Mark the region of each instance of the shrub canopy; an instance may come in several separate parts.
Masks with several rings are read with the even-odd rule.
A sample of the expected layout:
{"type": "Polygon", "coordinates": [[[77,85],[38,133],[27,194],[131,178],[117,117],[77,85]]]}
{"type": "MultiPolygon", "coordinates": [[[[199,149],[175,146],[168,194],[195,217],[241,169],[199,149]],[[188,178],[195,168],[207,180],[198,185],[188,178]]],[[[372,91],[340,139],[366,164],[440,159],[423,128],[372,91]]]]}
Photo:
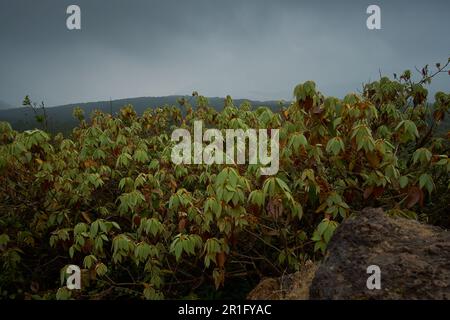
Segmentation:
{"type": "Polygon", "coordinates": [[[130,106],[125,106],[117,116],[96,112],[87,122],[81,109],[73,110],[80,123],[69,139],[59,135],[52,136],[41,130],[16,132],[6,123],[0,123],[0,294],[10,298],[86,298],[135,297],[151,299],[184,297],[201,294],[198,288],[213,287],[219,289],[231,279],[273,275],[297,270],[306,259],[320,259],[336,228],[343,219],[367,206],[384,206],[391,215],[399,215],[448,226],[449,180],[449,135],[436,135],[439,124],[449,115],[450,93],[437,92],[431,104],[423,84],[412,84],[405,73],[399,81],[384,78],[366,85],[362,94],[350,93],[342,99],[324,96],[310,80],[294,89],[295,100],[287,107],[275,112],[265,107],[252,108],[247,102],[237,107],[229,96],[221,112],[209,107],[207,99],[195,93],[191,99],[180,101],[180,107],[166,106],[147,111],[139,117],[130,106]],[[280,129],[280,169],[276,176],[259,176],[257,165],[176,165],[171,162],[171,132],[178,127],[191,131],[194,120],[202,120],[205,127],[220,129],[280,129]],[[72,292],[64,288],[65,269],[71,263],[83,268],[83,290],[72,292]]]}

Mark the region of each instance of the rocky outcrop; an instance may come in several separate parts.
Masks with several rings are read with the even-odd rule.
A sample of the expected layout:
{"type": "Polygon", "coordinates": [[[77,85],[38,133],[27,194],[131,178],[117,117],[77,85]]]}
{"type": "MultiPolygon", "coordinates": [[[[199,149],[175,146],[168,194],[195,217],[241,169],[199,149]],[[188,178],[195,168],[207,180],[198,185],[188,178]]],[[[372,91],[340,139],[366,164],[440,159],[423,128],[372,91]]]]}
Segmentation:
{"type": "Polygon", "coordinates": [[[406,299],[450,299],[450,232],[433,226],[422,224],[414,220],[388,217],[381,209],[365,209],[360,213],[345,220],[337,229],[329,244],[325,258],[319,266],[311,262],[307,263],[300,272],[278,278],[265,279],[249,294],[248,299],[406,299]],[[377,268],[379,268],[379,289],[372,285],[377,284],[377,268]]]}
{"type": "MultiPolygon", "coordinates": [[[[412,220],[401,218],[391,218],[386,216],[381,209],[365,209],[360,214],[346,220],[336,231],[328,246],[326,257],[316,272],[310,288],[310,299],[450,299],[450,232],[412,220]],[[367,268],[372,265],[378,266],[380,270],[380,280],[381,288],[369,290],[367,286],[368,278],[375,274],[367,272],[367,268]]],[[[373,283],[373,277],[369,282],[373,283]]]]}

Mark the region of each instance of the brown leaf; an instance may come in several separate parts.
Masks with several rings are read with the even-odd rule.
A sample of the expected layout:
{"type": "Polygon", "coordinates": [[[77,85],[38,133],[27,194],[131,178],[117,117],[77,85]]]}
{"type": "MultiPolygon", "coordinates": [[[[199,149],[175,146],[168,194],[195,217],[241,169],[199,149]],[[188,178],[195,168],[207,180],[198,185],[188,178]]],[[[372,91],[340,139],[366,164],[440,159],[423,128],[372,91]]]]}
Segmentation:
{"type": "Polygon", "coordinates": [[[306,97],[303,104],[304,108],[306,111],[310,110],[313,105],[313,99],[310,97],[306,97]]]}
{"type": "Polygon", "coordinates": [[[84,161],[84,164],[85,168],[95,167],[96,166],[96,162],[92,160],[88,160],[84,161]]]}
{"type": "Polygon", "coordinates": [[[85,242],[84,246],[81,247],[81,251],[85,254],[88,254],[92,252],[93,244],[92,240],[91,239],[87,239],[85,242]]]}
{"type": "Polygon", "coordinates": [[[364,190],[364,194],[363,196],[366,201],[370,196],[372,193],[374,188],[371,186],[369,187],[364,190]]]}
{"type": "Polygon", "coordinates": [[[344,193],[345,201],[348,203],[352,203],[354,199],[354,191],[352,190],[346,190],[344,193]]]}
{"type": "Polygon", "coordinates": [[[83,218],[84,218],[86,222],[90,224],[91,222],[91,220],[87,212],[82,212],[81,214],[83,218]]]}
{"type": "Polygon", "coordinates": [[[433,114],[433,116],[436,122],[437,121],[442,121],[444,118],[444,112],[440,110],[436,110],[433,114]]]}
{"type": "Polygon", "coordinates": [[[432,163],[436,163],[437,162],[441,159],[439,155],[432,155],[432,159],[431,161],[432,163]]]}
{"type": "Polygon", "coordinates": [[[216,259],[217,259],[217,263],[219,267],[219,268],[223,268],[225,264],[226,258],[225,252],[221,251],[223,252],[218,253],[216,259]]]}
{"type": "Polygon", "coordinates": [[[139,215],[135,215],[133,218],[133,221],[134,225],[139,226],[140,226],[141,221],[141,217],[139,215]]]}
{"type": "Polygon", "coordinates": [[[372,197],[376,199],[381,196],[384,192],[384,188],[382,187],[375,187],[372,194],[372,197]]]}
{"type": "Polygon", "coordinates": [[[174,192],[177,190],[177,184],[175,180],[171,180],[170,183],[170,185],[173,193],[174,192]]]}
{"type": "Polygon", "coordinates": [[[89,279],[92,280],[96,280],[97,276],[96,268],[91,268],[89,271],[89,279]]]}
{"type": "Polygon", "coordinates": [[[180,233],[185,230],[186,223],[186,219],[184,218],[183,218],[179,221],[178,228],[178,232],[180,233]]]}
{"type": "Polygon", "coordinates": [[[275,219],[278,219],[281,215],[283,211],[283,205],[280,199],[271,199],[267,205],[267,210],[270,215],[275,219]]]}
{"type": "Polygon", "coordinates": [[[371,152],[373,151],[366,153],[366,156],[370,164],[373,168],[377,168],[378,167],[380,163],[380,159],[377,154],[376,152],[371,152]]]}
{"type": "Polygon", "coordinates": [[[416,186],[413,186],[409,188],[406,202],[406,206],[408,209],[412,207],[416,204],[419,203],[420,206],[423,206],[423,200],[424,196],[423,192],[420,188],[416,186]]]}

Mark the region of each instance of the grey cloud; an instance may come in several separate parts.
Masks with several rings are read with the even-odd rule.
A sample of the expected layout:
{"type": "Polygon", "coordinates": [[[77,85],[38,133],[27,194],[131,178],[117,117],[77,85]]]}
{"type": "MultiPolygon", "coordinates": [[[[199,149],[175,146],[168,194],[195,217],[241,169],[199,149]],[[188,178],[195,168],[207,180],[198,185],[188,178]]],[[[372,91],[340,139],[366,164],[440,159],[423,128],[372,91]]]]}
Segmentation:
{"type": "MultiPolygon", "coordinates": [[[[368,31],[365,26],[367,1],[279,1],[257,0],[227,1],[210,0],[170,1],[107,0],[49,1],[2,0],[0,4],[0,99],[17,104],[26,93],[50,105],[125,97],[176,94],[186,94],[196,89],[204,95],[219,96],[229,94],[233,96],[258,99],[290,99],[292,89],[298,82],[313,79],[325,94],[341,96],[350,91],[357,91],[363,82],[376,79],[379,72],[390,74],[448,58],[450,51],[448,39],[450,20],[447,16],[450,8],[449,1],[377,1],[382,10],[382,31],[368,31]],[[65,10],[68,4],[78,3],[82,10],[82,31],[68,31],[65,27],[65,10]]],[[[449,77],[441,76],[433,85],[433,90],[449,90],[449,77]]]]}

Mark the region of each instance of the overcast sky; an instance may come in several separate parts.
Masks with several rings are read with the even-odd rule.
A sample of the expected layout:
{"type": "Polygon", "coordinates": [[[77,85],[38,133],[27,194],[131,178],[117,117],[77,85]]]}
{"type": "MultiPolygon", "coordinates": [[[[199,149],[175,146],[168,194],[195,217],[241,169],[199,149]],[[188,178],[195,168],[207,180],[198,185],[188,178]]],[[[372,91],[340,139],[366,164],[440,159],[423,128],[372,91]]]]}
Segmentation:
{"type": "MultiPolygon", "coordinates": [[[[450,55],[450,1],[404,1],[400,0],[380,1],[351,1],[179,0],[150,1],[138,0],[38,0],[0,0],[0,99],[18,106],[26,93],[36,100],[44,100],[48,106],[70,103],[142,96],[158,96],[174,94],[190,94],[194,89],[205,96],[222,96],[229,94],[236,98],[269,99],[291,99],[293,86],[312,78],[324,94],[340,96],[361,88],[361,83],[379,78],[379,71],[388,75],[439,61],[445,62],[450,55]],[[71,3],[81,6],[82,31],[69,31],[66,27],[66,9],[71,3]],[[382,30],[369,31],[366,26],[366,8],[371,4],[378,4],[381,8],[382,30]]],[[[432,89],[450,91],[450,76],[441,75],[435,82],[432,89]]]]}

